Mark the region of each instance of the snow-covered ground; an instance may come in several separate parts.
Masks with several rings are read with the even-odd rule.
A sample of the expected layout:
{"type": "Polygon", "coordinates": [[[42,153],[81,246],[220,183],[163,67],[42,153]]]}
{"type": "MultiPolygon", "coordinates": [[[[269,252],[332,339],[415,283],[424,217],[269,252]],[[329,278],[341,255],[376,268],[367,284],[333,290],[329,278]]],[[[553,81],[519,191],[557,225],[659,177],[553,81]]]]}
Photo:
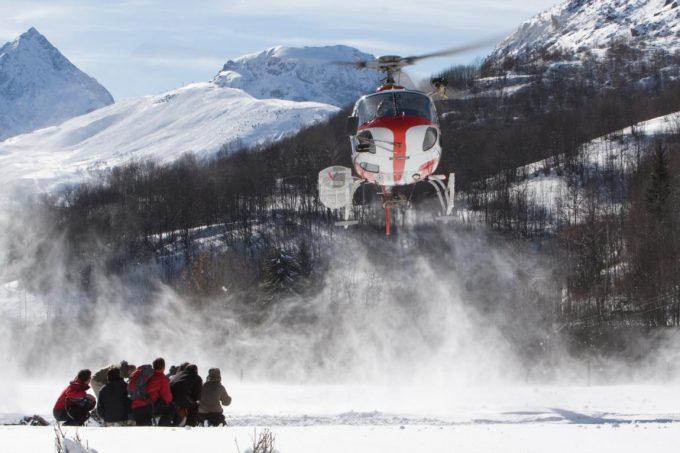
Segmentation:
{"type": "MultiPolygon", "coordinates": [[[[77,430],[80,437],[100,453],[153,449],[166,452],[200,451],[207,449],[228,452],[243,451],[251,445],[254,428],[260,433],[269,427],[276,437],[275,448],[281,452],[387,452],[394,453],[419,451],[498,452],[594,452],[677,451],[677,440],[680,435],[680,394],[678,386],[650,385],[575,387],[510,386],[504,387],[454,387],[326,386],[296,386],[236,383],[228,387],[234,398],[233,408],[227,409],[229,428],[113,428],[85,427],[77,430]]],[[[53,427],[0,426],[0,442],[8,452],[51,452],[55,437],[53,427]]],[[[39,391],[45,397],[34,396],[28,400],[39,404],[38,411],[22,411],[22,415],[38,412],[46,415],[45,399],[60,390],[59,386],[33,384],[29,392],[39,391]]],[[[16,413],[0,416],[0,421],[7,423],[20,418],[16,413]]],[[[66,428],[67,435],[74,436],[76,428],[66,428]]],[[[19,385],[19,394],[29,389],[19,385]]]]}

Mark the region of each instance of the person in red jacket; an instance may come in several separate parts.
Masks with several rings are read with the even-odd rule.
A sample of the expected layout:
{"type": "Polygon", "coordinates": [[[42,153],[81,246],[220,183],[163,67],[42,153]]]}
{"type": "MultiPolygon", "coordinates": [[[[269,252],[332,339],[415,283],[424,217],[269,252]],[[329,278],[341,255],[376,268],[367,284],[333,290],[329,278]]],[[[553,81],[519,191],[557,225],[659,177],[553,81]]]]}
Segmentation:
{"type": "Polygon", "coordinates": [[[71,381],[67,387],[62,392],[56,402],[53,409],[53,415],[57,421],[63,421],[65,425],[73,425],[80,426],[84,424],[90,416],[90,412],[95,406],[95,398],[91,395],[87,394],[87,390],[90,388],[91,372],[88,368],[79,372],[75,380],[71,381]]]}
{"type": "MultiPolygon", "coordinates": [[[[153,361],[153,373],[145,384],[146,387],[143,396],[137,398],[133,398],[131,405],[133,416],[137,426],[151,426],[154,419],[160,417],[158,421],[158,426],[170,426],[175,415],[176,408],[173,402],[173,398],[170,387],[170,381],[165,375],[165,362],[163,358],[158,358],[153,361]]],[[[130,380],[131,385],[136,382],[143,371],[143,366],[136,369],[130,380]]]]}

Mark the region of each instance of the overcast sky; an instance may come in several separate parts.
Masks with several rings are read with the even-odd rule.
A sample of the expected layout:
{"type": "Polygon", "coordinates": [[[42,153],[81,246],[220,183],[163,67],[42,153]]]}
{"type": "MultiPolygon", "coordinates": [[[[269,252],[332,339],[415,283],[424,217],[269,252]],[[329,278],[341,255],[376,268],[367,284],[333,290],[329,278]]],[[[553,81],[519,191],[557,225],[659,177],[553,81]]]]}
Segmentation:
{"type": "MultiPolygon", "coordinates": [[[[0,44],[12,40],[33,25],[71,61],[106,87],[117,100],[148,94],[155,94],[193,82],[210,80],[227,60],[278,45],[303,46],[346,44],[376,55],[394,54],[412,55],[509,34],[525,20],[559,2],[555,0],[523,0],[519,2],[504,0],[357,0],[192,0],[0,0],[0,44]]],[[[443,58],[421,63],[413,69],[417,75],[425,75],[458,63],[469,63],[486,55],[491,49],[487,48],[453,58],[443,58]]]]}

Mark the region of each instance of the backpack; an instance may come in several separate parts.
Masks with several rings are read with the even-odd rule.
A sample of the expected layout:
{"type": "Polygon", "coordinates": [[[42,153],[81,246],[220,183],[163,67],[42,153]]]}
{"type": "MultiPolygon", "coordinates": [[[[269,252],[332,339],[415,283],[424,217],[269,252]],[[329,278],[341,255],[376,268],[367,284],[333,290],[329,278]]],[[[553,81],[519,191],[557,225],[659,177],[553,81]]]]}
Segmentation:
{"type": "Polygon", "coordinates": [[[131,400],[143,400],[148,399],[147,386],[148,382],[155,372],[152,366],[147,364],[148,365],[143,365],[137,368],[129,379],[128,388],[128,395],[131,400]]]}

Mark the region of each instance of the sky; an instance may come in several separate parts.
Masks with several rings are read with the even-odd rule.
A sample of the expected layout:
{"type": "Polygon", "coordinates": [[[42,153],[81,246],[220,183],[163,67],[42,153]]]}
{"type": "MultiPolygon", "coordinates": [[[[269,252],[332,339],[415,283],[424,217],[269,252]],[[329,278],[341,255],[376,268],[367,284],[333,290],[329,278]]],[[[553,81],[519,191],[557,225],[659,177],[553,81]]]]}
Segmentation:
{"type": "MultiPolygon", "coordinates": [[[[210,80],[228,60],[279,45],[299,47],[345,44],[375,55],[413,55],[508,35],[525,20],[559,2],[559,0],[525,0],[518,2],[503,0],[377,0],[370,1],[346,0],[195,0],[191,2],[180,0],[0,0],[0,44],[13,40],[33,25],[72,62],[107,88],[117,100],[159,93],[191,83],[210,80]]],[[[456,64],[472,63],[490,53],[491,46],[465,54],[422,62],[412,70],[413,75],[422,77],[456,64]]]]}

